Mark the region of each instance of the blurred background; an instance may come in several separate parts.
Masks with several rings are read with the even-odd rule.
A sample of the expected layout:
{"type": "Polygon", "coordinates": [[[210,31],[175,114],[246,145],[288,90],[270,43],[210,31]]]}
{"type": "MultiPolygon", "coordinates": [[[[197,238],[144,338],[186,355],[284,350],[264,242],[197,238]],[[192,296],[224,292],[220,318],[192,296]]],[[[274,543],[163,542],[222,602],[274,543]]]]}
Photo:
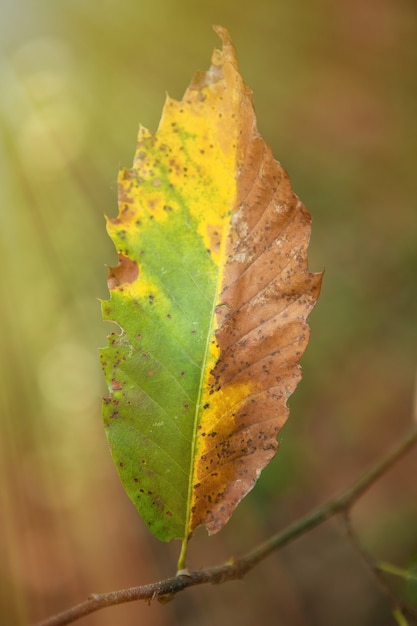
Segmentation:
{"type": "MultiPolygon", "coordinates": [[[[414,0],[259,0],[255,2],[170,0],[0,0],[0,252],[1,256],[0,571],[0,624],[23,626],[84,599],[88,594],[151,582],[173,574],[180,544],[161,544],[150,535],[120,485],[109,454],[101,421],[101,397],[105,392],[97,351],[109,330],[101,320],[98,298],[108,298],[106,265],[116,264],[116,255],[105,231],[104,214],[117,215],[117,169],[132,164],[138,123],[156,130],[166,92],[180,99],[195,70],[208,68],[213,48],[220,44],[210,26],[215,22],[228,27],[237,48],[243,77],[253,90],[259,129],[290,174],[295,189],[314,216],[309,268],[326,273],[321,297],[310,319],[313,336],[303,362],[304,378],[290,402],[291,416],[281,435],[281,450],[221,533],[209,539],[199,531],[190,546],[190,568],[216,564],[244,552],[343,489],[386,452],[410,425],[416,363],[417,279],[417,5],[414,0]]],[[[167,605],[138,603],[111,608],[83,619],[86,626],[135,625],[212,625],[393,625],[390,607],[347,540],[339,520],[332,520],[266,560],[242,581],[187,591],[167,605]]],[[[352,520],[366,550],[403,568],[417,552],[417,452],[413,451],[363,497],[353,510],[352,520]]],[[[401,581],[391,581],[403,593],[401,581]]]]}

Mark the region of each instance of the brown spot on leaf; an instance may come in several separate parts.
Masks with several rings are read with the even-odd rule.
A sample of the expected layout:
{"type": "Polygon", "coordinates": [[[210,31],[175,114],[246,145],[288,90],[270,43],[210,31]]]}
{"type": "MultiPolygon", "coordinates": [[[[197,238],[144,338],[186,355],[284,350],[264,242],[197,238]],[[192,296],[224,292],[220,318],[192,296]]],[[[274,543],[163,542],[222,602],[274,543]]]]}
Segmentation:
{"type": "Polygon", "coordinates": [[[128,257],[120,253],[118,256],[119,261],[118,266],[109,268],[108,283],[108,290],[121,289],[122,285],[134,282],[139,277],[139,269],[137,263],[128,257]]]}

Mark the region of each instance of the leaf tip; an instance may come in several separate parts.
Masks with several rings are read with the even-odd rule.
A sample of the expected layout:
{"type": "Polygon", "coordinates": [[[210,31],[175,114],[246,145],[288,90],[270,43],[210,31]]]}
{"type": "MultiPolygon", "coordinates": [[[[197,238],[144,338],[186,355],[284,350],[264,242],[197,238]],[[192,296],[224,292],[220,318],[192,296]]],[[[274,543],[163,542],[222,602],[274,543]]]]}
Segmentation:
{"type": "Polygon", "coordinates": [[[213,25],[213,29],[220,39],[221,39],[223,48],[221,54],[221,56],[232,62],[237,66],[237,53],[235,47],[232,42],[228,29],[220,25],[213,25]]]}
{"type": "Polygon", "coordinates": [[[223,43],[231,43],[231,40],[230,35],[228,29],[220,25],[216,24],[213,27],[214,32],[219,36],[223,43]]]}

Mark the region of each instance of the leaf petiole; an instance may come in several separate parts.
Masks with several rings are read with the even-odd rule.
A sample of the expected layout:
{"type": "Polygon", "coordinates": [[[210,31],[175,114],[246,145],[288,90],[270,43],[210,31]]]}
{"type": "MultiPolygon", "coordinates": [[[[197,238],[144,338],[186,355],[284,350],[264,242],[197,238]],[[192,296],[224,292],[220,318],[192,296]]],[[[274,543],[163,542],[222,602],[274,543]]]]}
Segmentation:
{"type": "Polygon", "coordinates": [[[177,575],[183,574],[187,572],[186,563],[186,559],[188,544],[188,539],[187,537],[182,540],[182,542],[180,555],[179,557],[177,567],[177,575]]]}

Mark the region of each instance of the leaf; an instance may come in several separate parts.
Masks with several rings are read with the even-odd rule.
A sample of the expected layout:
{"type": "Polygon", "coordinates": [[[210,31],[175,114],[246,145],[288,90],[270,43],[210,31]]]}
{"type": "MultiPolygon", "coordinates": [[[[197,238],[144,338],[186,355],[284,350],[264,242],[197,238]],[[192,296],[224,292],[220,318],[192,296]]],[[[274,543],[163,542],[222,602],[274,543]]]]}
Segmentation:
{"type": "Polygon", "coordinates": [[[223,49],[214,51],[209,71],[197,73],[180,102],[167,97],[158,131],[154,135],[141,126],[133,167],[119,172],[119,217],[107,219],[107,229],[119,254],[119,264],[109,272],[110,300],[102,302],[103,318],[118,323],[122,334],[112,333],[101,357],[110,395],[104,401],[103,418],[111,451],[124,487],[152,532],[161,540],[183,539],[183,548],[179,565],[184,565],[187,541],[197,526],[205,525],[211,534],[221,529],[277,450],[277,434],[288,416],[287,400],[302,376],[298,363],[307,345],[309,334],[306,318],[318,298],[322,275],[308,273],[307,250],[310,234],[310,215],[294,193],[285,170],[273,158],[270,148],[257,132],[251,92],[239,75],[235,51],[225,28],[214,27],[223,42],[223,49]]]}

